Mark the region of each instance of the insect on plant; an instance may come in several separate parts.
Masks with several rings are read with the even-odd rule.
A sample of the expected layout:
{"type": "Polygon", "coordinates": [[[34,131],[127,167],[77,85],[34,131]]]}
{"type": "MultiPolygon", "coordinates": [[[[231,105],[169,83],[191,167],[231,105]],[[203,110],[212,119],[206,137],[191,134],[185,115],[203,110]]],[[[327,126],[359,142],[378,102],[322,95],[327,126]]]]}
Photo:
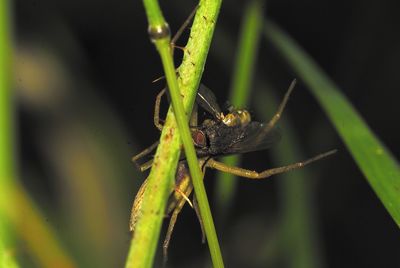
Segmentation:
{"type": "MultiPolygon", "coordinates": [[[[237,167],[228,166],[214,159],[219,156],[246,153],[268,149],[280,140],[281,134],[275,126],[279,120],[296,83],[295,79],[291,84],[276,112],[269,122],[265,123],[253,121],[249,112],[244,109],[230,108],[224,113],[218,104],[214,93],[204,85],[199,86],[196,97],[196,102],[193,109],[190,121],[191,133],[197,156],[204,175],[206,168],[210,168],[251,179],[264,179],[273,175],[304,167],[306,165],[335,153],[336,149],[318,155],[304,161],[291,164],[258,172],[237,167]],[[206,113],[207,117],[198,125],[197,106],[201,107],[206,113]]],[[[184,154],[182,154],[179,161],[175,178],[175,185],[170,192],[170,197],[165,214],[170,216],[170,220],[163,246],[163,253],[165,259],[173,230],[178,216],[186,202],[195,210],[201,226],[204,242],[206,238],[195,195],[191,201],[189,197],[193,191],[193,187],[184,154]]],[[[132,232],[134,231],[143,196],[147,186],[147,180],[145,180],[139,190],[133,203],[129,227],[132,232]]],[[[140,165],[137,160],[149,155],[157,146],[159,142],[156,142],[131,159],[143,172],[152,166],[152,159],[140,165]]],[[[154,112],[154,124],[161,131],[163,127],[160,121],[160,105],[162,97],[166,92],[164,88],[156,97],[154,112]]],[[[195,13],[196,9],[191,14],[189,18],[173,38],[171,47],[175,47],[175,42],[195,13]]]]}
{"type": "MultiPolygon", "coordinates": [[[[210,118],[205,119],[200,125],[194,125],[197,121],[197,112],[196,107],[192,114],[191,121],[192,136],[199,162],[204,174],[206,168],[210,168],[251,179],[263,179],[274,175],[303,167],[308,164],[333,154],[337,150],[332,150],[318,155],[304,161],[259,172],[236,167],[229,166],[214,159],[215,157],[264,150],[269,148],[280,140],[281,136],[279,131],[275,126],[279,120],[296,83],[295,79],[290,86],[275,114],[267,124],[251,120],[251,114],[246,110],[229,108],[227,113],[222,112],[212,91],[203,85],[199,87],[196,98],[196,104],[206,111],[210,118]]],[[[166,214],[171,216],[169,225],[163,245],[163,252],[166,257],[170,240],[178,215],[186,202],[195,210],[203,232],[203,243],[205,239],[203,228],[195,196],[192,203],[189,198],[193,188],[185,158],[182,155],[178,165],[175,180],[175,186],[171,191],[171,196],[167,207],[166,214]]],[[[134,232],[138,209],[140,209],[142,197],[146,188],[146,180],[141,187],[135,199],[132,209],[130,225],[130,230],[134,232]]],[[[137,164],[140,170],[144,171],[151,167],[152,160],[140,165],[136,163],[139,159],[151,153],[159,143],[155,142],[151,146],[132,158],[132,161],[137,164]]],[[[167,91],[163,89],[156,98],[154,121],[157,128],[162,129],[159,117],[160,104],[162,95],[167,91]]]]}

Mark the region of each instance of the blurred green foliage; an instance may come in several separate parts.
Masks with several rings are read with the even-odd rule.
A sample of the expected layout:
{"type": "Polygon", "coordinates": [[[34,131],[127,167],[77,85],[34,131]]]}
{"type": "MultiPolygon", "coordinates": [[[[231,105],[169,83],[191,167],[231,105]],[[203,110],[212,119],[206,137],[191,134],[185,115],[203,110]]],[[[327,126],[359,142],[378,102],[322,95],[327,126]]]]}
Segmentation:
{"type": "MultiPolygon", "coordinates": [[[[45,1],[14,1],[14,10],[7,7],[9,1],[1,1],[0,14],[0,160],[1,169],[0,260],[8,267],[16,266],[14,259],[23,267],[120,267],[124,265],[131,236],[128,227],[131,202],[145,175],[138,172],[130,162],[130,157],[157,138],[159,133],[152,126],[153,100],[160,86],[149,83],[162,72],[158,56],[147,38],[145,12],[138,2],[130,2],[117,4],[105,1],[62,1],[55,5],[45,1]],[[8,22],[10,18],[16,21],[12,35],[8,22]]],[[[396,68],[399,57],[399,37],[392,32],[398,16],[391,13],[396,9],[385,2],[346,3],[346,9],[338,2],[325,6],[319,2],[295,2],[269,1],[266,11],[295,37],[329,74],[329,78],[319,70],[293,40],[269,23],[264,24],[266,38],[276,44],[273,49],[262,40],[257,54],[257,35],[245,38],[250,44],[249,52],[258,60],[237,67],[234,77],[245,82],[232,82],[236,87],[249,88],[252,75],[256,78],[250,99],[254,105],[231,101],[235,105],[255,110],[255,120],[266,120],[274,108],[275,99],[272,88],[282,88],[295,76],[307,85],[332,122],[332,129],[321,131],[327,124],[318,107],[297,89],[280,124],[284,136],[281,147],[273,148],[270,155],[275,166],[298,161],[319,152],[319,148],[339,147],[340,151],[332,160],[315,164],[303,170],[282,175],[268,182],[251,183],[241,179],[234,197],[225,207],[222,224],[216,231],[221,237],[226,266],[251,266],[310,267],[337,266],[339,262],[350,260],[354,266],[378,265],[388,267],[397,265],[396,253],[400,239],[396,228],[399,223],[399,173],[396,155],[398,131],[395,127],[398,97],[396,68]],[[393,218],[396,225],[363,181],[358,166],[393,218]],[[355,165],[332,133],[336,129],[355,161],[355,165]],[[346,88],[347,100],[330,79],[346,88]],[[296,75],[287,72],[286,65],[292,66],[296,75]],[[354,106],[365,116],[362,120],[354,106]],[[383,139],[378,139],[369,126],[383,139]]],[[[203,81],[213,89],[221,102],[228,98],[226,82],[233,65],[235,42],[244,8],[237,2],[224,2],[203,81]]],[[[170,249],[170,265],[174,267],[201,267],[207,262],[209,253],[200,243],[200,228],[192,210],[184,208],[178,221],[170,249]]],[[[194,6],[186,1],[165,5],[166,17],[175,30],[194,6]]],[[[264,168],[269,163],[266,155],[244,156],[244,167],[264,168]]],[[[206,186],[212,186],[212,180],[205,180],[206,186]]],[[[154,265],[160,264],[157,252],[154,265]]]]}

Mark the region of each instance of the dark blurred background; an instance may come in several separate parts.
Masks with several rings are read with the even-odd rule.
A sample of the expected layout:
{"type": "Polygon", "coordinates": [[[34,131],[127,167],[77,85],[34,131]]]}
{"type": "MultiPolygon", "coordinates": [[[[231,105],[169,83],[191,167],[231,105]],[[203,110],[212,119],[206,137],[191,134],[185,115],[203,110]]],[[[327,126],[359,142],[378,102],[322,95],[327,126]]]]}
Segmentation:
{"type": "MultiPolygon", "coordinates": [[[[153,124],[153,108],[155,96],[164,87],[164,81],[152,84],[152,80],[163,74],[159,58],[147,35],[147,22],[141,1],[74,1],[17,0],[13,2],[16,40],[15,73],[18,107],[21,179],[70,253],[82,267],[123,267],[131,237],[128,228],[131,203],[146,174],[140,174],[130,161],[131,156],[148,146],[160,136],[153,124]]],[[[288,1],[266,1],[265,14],[289,33],[316,61],[342,90],[374,131],[395,155],[399,157],[400,133],[398,123],[399,105],[400,19],[397,1],[331,1],[288,1]]],[[[291,120],[302,149],[308,157],[335,147],[340,150],[335,156],[308,167],[315,178],[310,178],[315,225],[321,267],[399,267],[400,234],[398,229],[364,178],[321,109],[300,80],[284,115],[291,120]]],[[[279,175],[272,179],[259,182],[240,180],[237,195],[225,220],[215,218],[227,267],[286,267],[286,256],[275,249],[277,221],[280,212],[279,175]],[[271,257],[260,257],[260,248],[267,248],[271,257]]],[[[227,99],[242,13],[246,1],[224,1],[202,81],[213,89],[222,105],[227,99]]],[[[170,245],[169,267],[203,267],[209,263],[207,246],[201,244],[201,233],[194,211],[186,205],[179,218],[170,245]]],[[[276,96],[282,96],[295,75],[273,47],[262,37],[255,77],[268,82],[268,89],[254,82],[254,90],[273,90],[276,96]]],[[[196,1],[159,1],[174,34],[195,6],[196,1]]],[[[268,151],[245,155],[241,166],[261,170],[271,165],[268,151]]],[[[205,180],[213,208],[214,172],[209,172],[205,180]]],[[[34,267],[34,262],[23,252],[26,267],[34,267]]],[[[183,46],[186,42],[184,35],[177,43],[183,46]]],[[[181,53],[176,52],[177,63],[181,53]]]]}

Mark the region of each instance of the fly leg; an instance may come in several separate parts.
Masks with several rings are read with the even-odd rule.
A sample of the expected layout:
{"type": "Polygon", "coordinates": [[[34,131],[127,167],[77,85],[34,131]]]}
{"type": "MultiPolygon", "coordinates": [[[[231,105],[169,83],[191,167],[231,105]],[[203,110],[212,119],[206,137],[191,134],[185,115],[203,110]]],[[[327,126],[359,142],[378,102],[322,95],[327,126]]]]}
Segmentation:
{"type": "Polygon", "coordinates": [[[215,159],[210,159],[206,164],[206,166],[220,171],[247,178],[252,179],[262,179],[267,178],[271,176],[293,170],[301,168],[311,163],[326,157],[335,153],[338,150],[333,150],[326,152],[313,157],[304,161],[295,163],[280,167],[264,170],[266,171],[258,172],[237,167],[229,166],[223,163],[213,160],[215,159]]]}

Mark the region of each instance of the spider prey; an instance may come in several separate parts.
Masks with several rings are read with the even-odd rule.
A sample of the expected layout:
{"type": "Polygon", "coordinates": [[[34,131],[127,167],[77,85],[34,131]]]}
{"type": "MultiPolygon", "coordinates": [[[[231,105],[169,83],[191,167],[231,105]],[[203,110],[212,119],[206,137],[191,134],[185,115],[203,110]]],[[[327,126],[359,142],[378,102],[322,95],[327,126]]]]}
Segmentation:
{"type": "MultiPolygon", "coordinates": [[[[295,79],[291,84],[275,114],[268,123],[252,121],[250,114],[247,110],[230,108],[226,114],[222,112],[212,91],[203,85],[199,87],[196,98],[196,103],[208,113],[210,117],[197,126],[197,106],[195,105],[191,120],[192,137],[196,148],[196,152],[199,159],[199,164],[204,172],[207,167],[251,179],[263,179],[273,175],[300,168],[308,164],[333,154],[336,150],[329,151],[304,161],[258,172],[237,167],[231,167],[215,160],[214,157],[263,150],[268,148],[280,140],[281,134],[275,127],[283,111],[296,82],[295,79]]],[[[190,202],[189,197],[193,189],[185,157],[181,155],[176,174],[175,186],[172,190],[166,214],[172,213],[163,247],[164,256],[166,256],[171,235],[178,215],[186,202],[196,211],[203,233],[203,243],[205,239],[203,228],[195,197],[190,202]]],[[[146,180],[138,192],[133,204],[130,223],[130,230],[134,231],[137,216],[137,212],[140,208],[143,194],[146,188],[146,180]]],[[[165,89],[158,94],[156,99],[154,119],[154,123],[158,129],[163,129],[159,117],[159,109],[162,95],[165,93],[165,89]]],[[[131,159],[137,165],[137,160],[151,153],[157,147],[158,141],[131,159]]],[[[139,167],[143,171],[151,167],[152,159],[139,167]]]]}

